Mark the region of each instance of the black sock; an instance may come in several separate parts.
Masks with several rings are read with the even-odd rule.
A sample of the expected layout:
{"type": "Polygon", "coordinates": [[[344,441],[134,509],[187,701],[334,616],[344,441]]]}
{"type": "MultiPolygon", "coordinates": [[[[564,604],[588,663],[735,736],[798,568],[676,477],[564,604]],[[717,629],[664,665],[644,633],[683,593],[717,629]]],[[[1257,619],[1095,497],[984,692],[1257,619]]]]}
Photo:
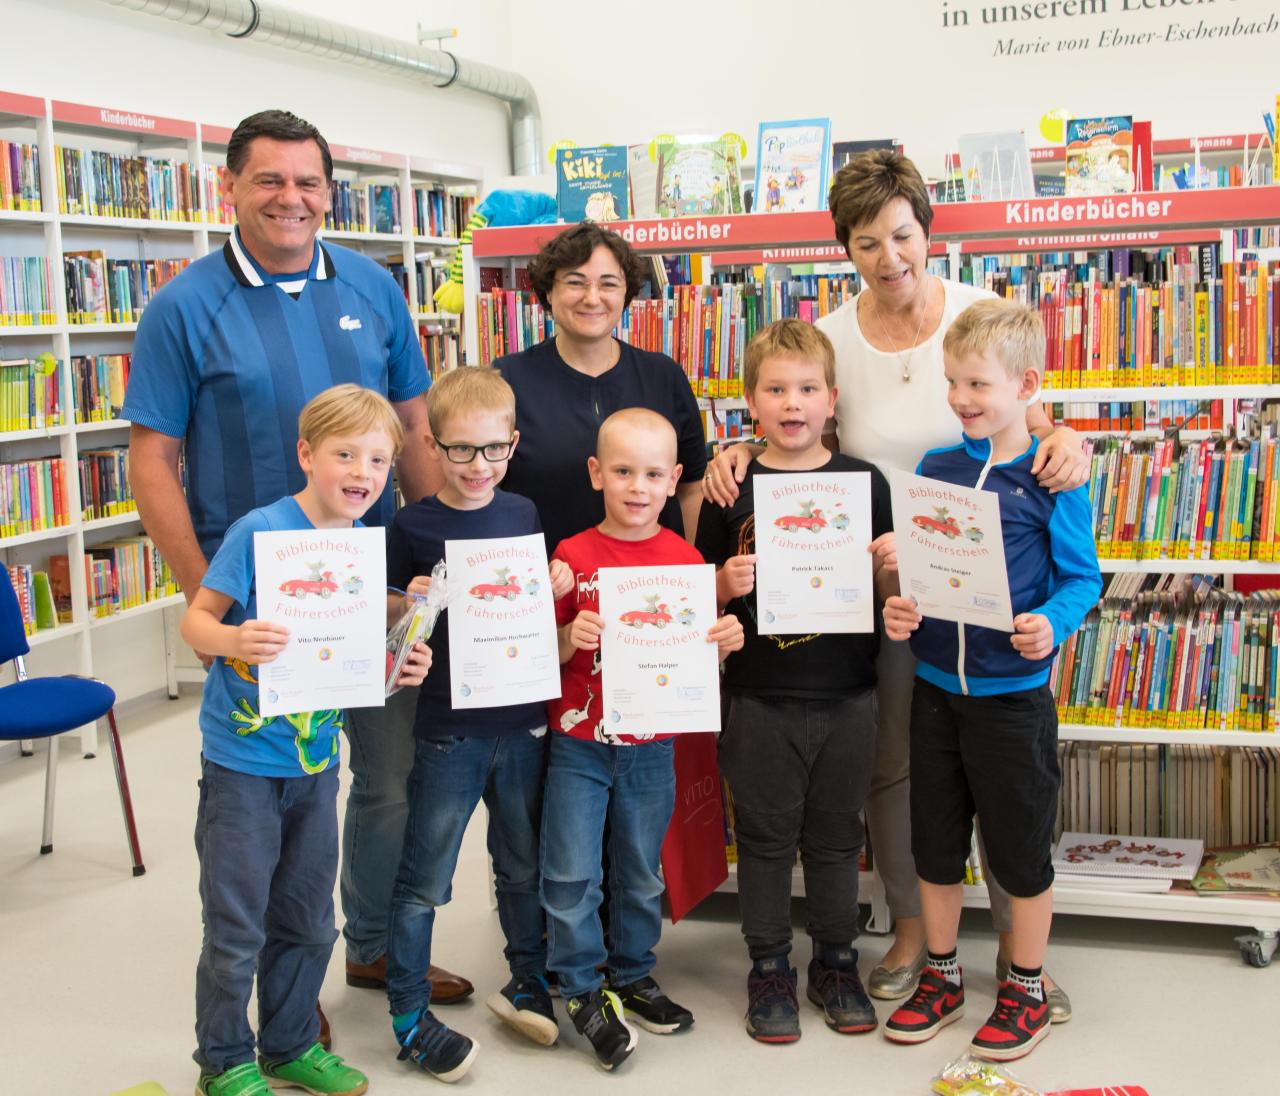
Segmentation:
{"type": "Polygon", "coordinates": [[[928,952],[927,966],[948,981],[960,986],[962,979],[961,968],[958,962],[957,949],[952,949],[949,953],[943,954],[928,952]]]}

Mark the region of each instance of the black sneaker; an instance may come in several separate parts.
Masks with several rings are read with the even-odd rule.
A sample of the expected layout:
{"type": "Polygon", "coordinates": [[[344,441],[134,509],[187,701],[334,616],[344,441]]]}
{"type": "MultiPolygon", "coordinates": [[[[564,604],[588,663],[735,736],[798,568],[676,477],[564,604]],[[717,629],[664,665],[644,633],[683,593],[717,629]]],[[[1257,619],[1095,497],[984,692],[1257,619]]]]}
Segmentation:
{"type": "Polygon", "coordinates": [[[628,1025],[623,1017],[623,1007],[614,993],[602,987],[589,994],[571,998],[567,1005],[567,1011],[578,1033],[586,1037],[591,1044],[599,1064],[606,1070],[611,1070],[624,1061],[634,1049],[637,1041],[637,1032],[628,1025]]]}
{"type": "Polygon", "coordinates": [[[887,1022],[884,1034],[890,1041],[909,1044],[921,1043],[932,1038],[945,1026],[964,1016],[964,992],[962,984],[947,980],[935,970],[925,966],[916,989],[909,999],[893,1013],[887,1022]]]}
{"type": "Polygon", "coordinates": [[[558,1037],[558,1028],[550,995],[544,979],[537,975],[523,975],[512,977],[503,989],[491,995],[486,1003],[490,1010],[506,1023],[535,1042],[545,1046],[555,1045],[558,1037]]]}
{"type": "Polygon", "coordinates": [[[745,1020],[746,1029],[751,1038],[764,1043],[783,1044],[796,1042],[801,1036],[797,995],[797,971],[791,967],[787,956],[779,956],[755,961],[748,977],[748,1008],[745,1020]]]}
{"type": "Polygon", "coordinates": [[[611,986],[627,1013],[644,1029],[654,1034],[670,1034],[689,1029],[695,1021],[692,1013],[670,1000],[651,977],[647,976],[629,984],[611,986]]]}
{"type": "Polygon", "coordinates": [[[409,1030],[395,1034],[401,1048],[397,1060],[412,1062],[441,1081],[452,1083],[462,1078],[467,1072],[477,1056],[479,1048],[471,1039],[452,1030],[435,1018],[429,1010],[422,1010],[409,1030]]]}
{"type": "Polygon", "coordinates": [[[857,968],[857,952],[849,947],[826,955],[826,961],[816,957],[811,960],[807,974],[807,996],[809,1001],[823,1010],[827,1026],[838,1033],[847,1034],[870,1032],[877,1027],[878,1022],[874,1008],[861,982],[857,968]]]}
{"type": "Polygon", "coordinates": [[[1047,1001],[1034,998],[1013,982],[1004,982],[998,988],[996,1005],[990,1017],[973,1038],[970,1049],[976,1057],[996,1061],[1008,1061],[1024,1057],[1051,1032],[1050,1006],[1047,1001]]]}

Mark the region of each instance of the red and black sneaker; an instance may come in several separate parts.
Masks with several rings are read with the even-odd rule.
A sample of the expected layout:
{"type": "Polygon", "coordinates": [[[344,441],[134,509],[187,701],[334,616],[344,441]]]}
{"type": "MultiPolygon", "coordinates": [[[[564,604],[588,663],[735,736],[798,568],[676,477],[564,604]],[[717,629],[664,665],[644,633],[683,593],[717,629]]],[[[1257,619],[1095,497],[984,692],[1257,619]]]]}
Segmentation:
{"type": "Polygon", "coordinates": [[[1020,1058],[1029,1053],[1051,1030],[1049,1005],[1046,1001],[1033,998],[1012,982],[1004,982],[999,986],[995,1009],[986,1023],[977,1033],[971,1043],[971,1050],[974,1055],[987,1060],[1008,1061],[1020,1058]]]}
{"type": "Polygon", "coordinates": [[[915,991],[909,999],[892,1014],[885,1026],[885,1037],[891,1041],[910,1044],[927,1041],[947,1025],[961,1018],[964,1013],[964,993],[962,985],[945,979],[936,971],[926,966],[915,991]]]}

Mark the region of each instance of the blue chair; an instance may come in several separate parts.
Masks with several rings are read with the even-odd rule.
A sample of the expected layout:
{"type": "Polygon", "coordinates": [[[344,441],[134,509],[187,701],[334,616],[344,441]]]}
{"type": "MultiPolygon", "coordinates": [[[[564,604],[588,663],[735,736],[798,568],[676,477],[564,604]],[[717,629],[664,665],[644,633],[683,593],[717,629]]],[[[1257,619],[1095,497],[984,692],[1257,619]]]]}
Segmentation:
{"type": "Polygon", "coordinates": [[[101,682],[74,676],[28,677],[22,658],[30,649],[23,630],[20,607],[7,568],[0,563],[0,664],[13,661],[18,681],[0,688],[0,741],[49,738],[41,854],[52,853],[52,830],[58,749],[55,736],[107,716],[112,758],[135,876],[145,874],[113,707],[115,692],[101,682]]]}

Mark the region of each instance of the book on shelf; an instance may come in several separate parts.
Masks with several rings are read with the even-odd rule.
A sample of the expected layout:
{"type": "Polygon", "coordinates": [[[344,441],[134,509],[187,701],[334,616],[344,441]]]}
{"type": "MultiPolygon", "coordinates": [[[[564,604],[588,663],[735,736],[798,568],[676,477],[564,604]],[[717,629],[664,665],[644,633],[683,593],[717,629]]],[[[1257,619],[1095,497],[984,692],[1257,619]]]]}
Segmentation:
{"type": "Polygon", "coordinates": [[[48,574],[27,564],[13,564],[8,567],[9,576],[17,596],[24,633],[29,636],[56,627],[57,621],[48,574]]]}
{"type": "Polygon", "coordinates": [[[0,537],[9,537],[70,525],[71,517],[67,503],[64,461],[60,458],[41,459],[0,463],[0,537]]]}
{"type": "Polygon", "coordinates": [[[36,358],[25,358],[6,361],[0,359],[0,432],[45,429],[62,425],[65,419],[58,364],[51,354],[45,353],[36,358]]]}
{"type": "Polygon", "coordinates": [[[754,212],[764,213],[825,210],[828,185],[828,166],[831,160],[831,122],[826,118],[805,119],[759,123],[755,180],[756,194],[754,212]]]}
{"type": "Polygon", "coordinates": [[[400,187],[393,183],[362,183],[333,178],[330,183],[330,209],[325,213],[324,228],[339,231],[396,234],[400,233],[400,187]]]}
{"type": "Polygon", "coordinates": [[[1276,771],[1280,750],[1270,747],[1231,748],[1198,744],[1160,745],[1122,742],[1118,734],[1115,743],[1060,741],[1058,751],[1062,780],[1054,832],[1092,833],[1109,839],[1121,835],[1152,840],[1199,840],[1209,847],[1271,841],[1280,839],[1280,786],[1276,771]]]}
{"type": "Polygon", "coordinates": [[[150,538],[144,535],[112,540],[87,548],[83,557],[90,614],[96,617],[106,617],[180,592],[171,570],[150,538]]]}
{"type": "Polygon", "coordinates": [[[131,354],[117,354],[78,355],[71,358],[71,379],[76,423],[112,421],[120,416],[131,365],[131,354]]]}
{"type": "Polygon", "coordinates": [[[46,258],[37,256],[0,256],[0,326],[23,326],[53,324],[57,321],[52,265],[46,258]]]}
{"type": "Polygon", "coordinates": [[[1208,400],[1171,400],[1149,399],[1132,401],[1074,401],[1070,402],[1048,401],[1043,404],[1045,412],[1056,424],[1065,425],[1082,432],[1125,432],[1134,431],[1161,432],[1172,429],[1222,432],[1224,428],[1224,401],[1220,399],[1208,400]]]}
{"type": "Polygon", "coordinates": [[[629,202],[632,217],[636,219],[652,219],[659,216],[657,203],[658,173],[656,150],[652,152],[647,144],[630,145],[627,150],[629,202]]]}
{"type": "Polygon", "coordinates": [[[1265,737],[1280,732],[1280,621],[1280,592],[1264,590],[1247,595],[1209,585],[1206,577],[1126,573],[1113,576],[1098,606],[1090,611],[1081,627],[1061,644],[1048,680],[1063,722],[1091,727],[1204,731],[1253,732],[1265,737]]]}
{"type": "Polygon", "coordinates": [[[1054,850],[1052,862],[1055,875],[1083,878],[1098,876],[1126,878],[1153,878],[1190,881],[1195,875],[1204,853],[1204,840],[1163,838],[1154,840],[1141,836],[1069,831],[1062,834],[1054,850]]]}
{"type": "Polygon", "coordinates": [[[48,571],[51,590],[57,621],[61,623],[71,623],[73,619],[73,605],[69,558],[65,555],[55,554],[48,558],[48,571]]]}
{"type": "Polygon", "coordinates": [[[561,148],[556,151],[556,200],[559,219],[569,225],[583,221],[602,222],[627,219],[629,215],[629,192],[627,166],[627,146],[604,145],[581,148],[561,148]]]}
{"type": "Polygon", "coordinates": [[[1131,116],[1108,116],[1067,120],[1066,129],[1066,194],[1070,196],[1130,193],[1135,189],[1133,165],[1133,120],[1131,116]]]}
{"type": "Polygon", "coordinates": [[[78,149],[58,145],[54,148],[59,207],[63,214],[191,222],[199,221],[199,182],[190,163],[183,161],[78,149]]]}
{"type": "Polygon", "coordinates": [[[1280,844],[1272,842],[1263,844],[1208,849],[1191,886],[1198,893],[1219,896],[1246,896],[1280,898],[1280,844]]]}
{"type": "Polygon", "coordinates": [[[733,138],[698,142],[660,142],[657,147],[657,168],[655,204],[658,217],[673,217],[732,214],[742,213],[738,140],[733,138]]]}
{"type": "Polygon", "coordinates": [[[1035,184],[1028,143],[1024,131],[1012,130],[960,135],[957,142],[960,168],[964,182],[966,201],[998,200],[1035,197],[1035,184]]]}
{"type": "Polygon", "coordinates": [[[235,220],[235,208],[226,199],[226,191],[231,172],[225,165],[204,164],[199,186],[203,197],[203,218],[205,223],[217,225],[232,225],[235,220]]]}
{"type": "Polygon", "coordinates": [[[419,236],[458,237],[466,227],[477,205],[477,199],[470,189],[447,188],[442,185],[416,186],[413,191],[414,221],[414,233],[419,236]]]}
{"type": "Polygon", "coordinates": [[[42,211],[39,154],[38,145],[0,139],[0,209],[33,212],[42,211]]]}
{"type": "Polygon", "coordinates": [[[127,446],[116,446],[101,449],[81,451],[77,460],[83,520],[88,521],[136,511],[136,506],[129,484],[129,450],[127,446]]]}
{"type": "Polygon", "coordinates": [[[116,323],[136,323],[156,292],[180,273],[190,262],[188,258],[132,260],[107,258],[100,250],[65,252],[64,259],[68,320],[73,324],[116,323]]]}

